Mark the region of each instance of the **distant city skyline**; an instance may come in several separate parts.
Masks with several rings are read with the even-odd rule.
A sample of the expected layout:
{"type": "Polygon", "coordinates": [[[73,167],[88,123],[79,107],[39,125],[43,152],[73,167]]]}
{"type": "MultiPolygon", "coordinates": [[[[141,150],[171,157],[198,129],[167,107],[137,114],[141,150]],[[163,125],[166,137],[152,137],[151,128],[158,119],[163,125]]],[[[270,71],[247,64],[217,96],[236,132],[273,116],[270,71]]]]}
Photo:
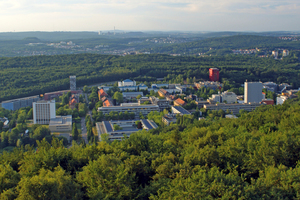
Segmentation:
{"type": "Polygon", "coordinates": [[[54,0],[50,2],[43,0],[38,1],[28,0],[12,0],[8,1],[0,1],[0,32],[44,31],[90,31],[113,30],[115,25],[117,30],[132,30],[149,31],[153,30],[164,31],[254,31],[258,32],[265,31],[300,31],[298,26],[300,18],[300,0],[287,0],[283,1],[273,0],[254,0],[250,1],[228,0],[162,0],[158,1],[154,0],[148,0],[147,2],[135,0],[104,0],[100,1],[92,0],[68,0],[62,1],[54,0]]]}

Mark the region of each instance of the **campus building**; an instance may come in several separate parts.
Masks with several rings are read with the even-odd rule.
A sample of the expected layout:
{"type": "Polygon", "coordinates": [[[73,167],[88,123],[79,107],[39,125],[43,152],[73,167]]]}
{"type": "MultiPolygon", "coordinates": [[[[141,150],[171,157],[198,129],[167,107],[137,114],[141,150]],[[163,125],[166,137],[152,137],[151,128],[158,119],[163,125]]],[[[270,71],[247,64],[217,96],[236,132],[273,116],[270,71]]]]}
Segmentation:
{"type": "Polygon", "coordinates": [[[243,109],[243,110],[248,111],[252,111],[256,108],[262,105],[264,105],[259,103],[254,103],[232,104],[225,104],[221,103],[219,104],[213,104],[203,105],[203,108],[210,110],[222,110],[226,112],[227,110],[231,113],[235,115],[235,114],[239,114],[239,111],[243,109]]]}
{"type": "Polygon", "coordinates": [[[66,116],[57,116],[54,118],[52,118],[50,119],[49,128],[51,132],[60,132],[58,133],[65,132],[71,132],[72,130],[72,115],[68,115],[66,116]]]}
{"type": "Polygon", "coordinates": [[[96,123],[96,127],[98,134],[99,139],[101,140],[103,134],[108,134],[108,140],[112,141],[115,140],[122,140],[125,134],[128,137],[133,133],[143,129],[147,130],[156,129],[158,126],[152,120],[142,119],[140,121],[142,125],[142,129],[138,129],[135,124],[136,120],[128,120],[108,121],[104,121],[96,123]],[[116,127],[117,125],[118,129],[116,127]]]}
{"type": "Polygon", "coordinates": [[[160,110],[158,105],[138,105],[138,103],[133,103],[131,104],[123,104],[123,106],[118,106],[104,107],[100,107],[98,108],[98,112],[102,112],[104,115],[107,114],[108,114],[113,111],[125,113],[123,112],[127,112],[126,111],[130,113],[131,112],[135,113],[135,117],[138,118],[139,118],[139,114],[141,113],[145,116],[149,114],[149,113],[153,111],[157,111],[159,112],[160,110]]]}
{"type": "Polygon", "coordinates": [[[33,102],[32,107],[33,105],[33,120],[34,124],[49,124],[51,119],[56,117],[56,113],[55,100],[50,100],[52,101],[43,101],[33,102]]]}
{"type": "Polygon", "coordinates": [[[215,68],[210,68],[209,71],[209,80],[214,82],[219,81],[219,69],[215,68]]]}
{"type": "Polygon", "coordinates": [[[37,94],[36,96],[32,96],[23,98],[16,99],[5,101],[2,102],[2,108],[9,110],[10,110],[14,111],[24,107],[31,107],[33,102],[36,102],[40,100],[39,96],[37,94]]]}
{"type": "Polygon", "coordinates": [[[262,94],[262,90],[263,86],[261,82],[247,82],[247,80],[244,84],[244,103],[257,103],[261,102],[263,98],[262,94]]]}

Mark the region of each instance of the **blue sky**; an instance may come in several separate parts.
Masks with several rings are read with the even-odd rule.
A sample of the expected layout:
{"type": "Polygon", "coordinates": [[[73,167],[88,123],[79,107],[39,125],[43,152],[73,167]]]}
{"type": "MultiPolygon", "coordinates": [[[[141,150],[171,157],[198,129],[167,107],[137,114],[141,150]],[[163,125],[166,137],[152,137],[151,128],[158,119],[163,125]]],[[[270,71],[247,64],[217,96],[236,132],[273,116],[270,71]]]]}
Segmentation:
{"type": "Polygon", "coordinates": [[[0,32],[17,31],[89,31],[112,30],[114,26],[119,30],[139,30],[144,31],[149,30],[174,31],[292,31],[294,30],[299,31],[300,11],[300,0],[236,0],[149,0],[145,1],[137,0],[49,0],[0,0],[0,32]]]}

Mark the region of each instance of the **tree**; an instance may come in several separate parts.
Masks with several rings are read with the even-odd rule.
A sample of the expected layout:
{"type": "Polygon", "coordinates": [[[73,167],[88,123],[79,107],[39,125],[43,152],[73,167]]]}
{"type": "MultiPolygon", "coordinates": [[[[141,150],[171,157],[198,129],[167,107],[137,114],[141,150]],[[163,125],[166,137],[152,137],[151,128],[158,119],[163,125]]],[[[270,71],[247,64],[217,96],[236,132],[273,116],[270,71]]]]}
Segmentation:
{"type": "Polygon", "coordinates": [[[115,100],[119,103],[123,103],[123,96],[121,92],[117,91],[116,91],[113,96],[113,99],[117,99],[115,100]]]}
{"type": "Polygon", "coordinates": [[[75,122],[74,124],[73,122],[72,133],[73,140],[77,141],[79,136],[79,133],[75,122]]]}
{"type": "Polygon", "coordinates": [[[42,168],[39,172],[39,174],[31,177],[24,176],[19,183],[17,189],[19,195],[17,199],[45,199],[54,200],[59,199],[63,200],[72,199],[76,200],[82,199],[82,194],[80,185],[74,181],[70,175],[68,175],[60,166],[55,168],[53,172],[42,168]]]}
{"type": "Polygon", "coordinates": [[[143,96],[141,95],[139,95],[135,98],[139,99],[143,96]]]}

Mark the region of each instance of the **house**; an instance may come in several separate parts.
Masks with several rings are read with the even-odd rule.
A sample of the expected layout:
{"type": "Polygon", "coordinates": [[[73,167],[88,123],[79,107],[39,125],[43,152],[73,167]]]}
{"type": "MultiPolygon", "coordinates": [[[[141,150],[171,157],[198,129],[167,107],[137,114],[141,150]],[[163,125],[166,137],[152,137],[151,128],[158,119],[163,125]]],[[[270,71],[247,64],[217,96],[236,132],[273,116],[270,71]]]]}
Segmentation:
{"type": "Polygon", "coordinates": [[[101,88],[98,92],[98,96],[100,101],[101,99],[101,98],[109,96],[108,95],[105,91],[105,90],[101,88]]]}

